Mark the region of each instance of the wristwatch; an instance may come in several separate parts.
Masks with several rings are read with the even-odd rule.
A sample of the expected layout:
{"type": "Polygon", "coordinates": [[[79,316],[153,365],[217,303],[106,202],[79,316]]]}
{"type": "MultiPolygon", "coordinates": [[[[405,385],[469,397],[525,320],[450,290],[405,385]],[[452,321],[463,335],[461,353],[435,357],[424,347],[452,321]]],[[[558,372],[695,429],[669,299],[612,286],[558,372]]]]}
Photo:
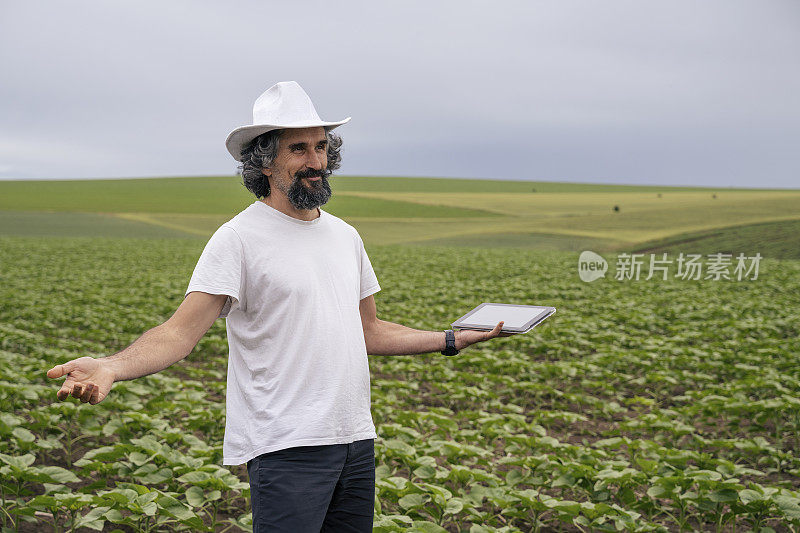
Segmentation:
{"type": "Polygon", "coordinates": [[[441,351],[442,354],[448,356],[453,356],[459,353],[455,346],[455,337],[454,332],[451,328],[445,331],[446,337],[446,346],[445,350],[441,351]]]}

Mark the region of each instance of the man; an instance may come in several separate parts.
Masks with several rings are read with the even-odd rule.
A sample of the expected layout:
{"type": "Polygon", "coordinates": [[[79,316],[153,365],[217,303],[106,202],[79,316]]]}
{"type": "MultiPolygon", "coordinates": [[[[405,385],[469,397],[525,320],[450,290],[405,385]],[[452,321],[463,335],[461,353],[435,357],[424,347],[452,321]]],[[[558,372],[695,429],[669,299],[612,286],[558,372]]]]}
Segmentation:
{"type": "Polygon", "coordinates": [[[198,261],[181,305],[168,321],[148,331],[122,352],[98,360],[86,356],[55,367],[46,374],[52,378],[68,376],[56,396],[62,400],[71,395],[93,405],[106,398],[114,382],[156,373],[186,357],[217,318],[225,316],[229,348],[223,465],[248,464],[254,532],[371,531],[375,488],[374,427],[370,411],[368,353],[382,355],[427,353],[442,350],[450,356],[463,347],[501,335],[502,321],[490,332],[461,330],[456,333],[417,330],[378,319],[373,294],[381,289],[357,230],[319,207],[332,196],[328,176],[339,166],[341,139],[330,130],[348,121],[323,122],[303,89],[295,82],[281,82],[267,90],[255,103],[253,124],[235,129],[225,142],[230,153],[240,162],[244,185],[259,198],[214,233],[198,261]]]}

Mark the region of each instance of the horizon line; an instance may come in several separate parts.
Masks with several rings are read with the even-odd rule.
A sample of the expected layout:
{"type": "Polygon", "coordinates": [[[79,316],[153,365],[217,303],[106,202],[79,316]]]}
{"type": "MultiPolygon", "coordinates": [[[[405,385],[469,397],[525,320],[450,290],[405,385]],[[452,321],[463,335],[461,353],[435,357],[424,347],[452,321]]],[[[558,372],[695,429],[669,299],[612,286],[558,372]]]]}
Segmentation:
{"type": "MultiPolygon", "coordinates": [[[[676,184],[652,184],[609,182],[559,180],[539,180],[484,177],[421,176],[375,175],[345,174],[333,176],[333,178],[365,178],[388,179],[424,179],[486,181],[521,182],[551,184],[592,185],[611,186],[653,187],[736,190],[771,190],[800,191],[800,188],[780,187],[740,187],[731,185],[723,186],[676,184]]],[[[150,176],[107,177],[61,178],[11,178],[0,176],[0,182],[55,182],[78,181],[109,181],[159,179],[193,179],[216,178],[233,178],[239,176],[235,174],[209,174],[207,175],[172,175],[150,176]]]]}

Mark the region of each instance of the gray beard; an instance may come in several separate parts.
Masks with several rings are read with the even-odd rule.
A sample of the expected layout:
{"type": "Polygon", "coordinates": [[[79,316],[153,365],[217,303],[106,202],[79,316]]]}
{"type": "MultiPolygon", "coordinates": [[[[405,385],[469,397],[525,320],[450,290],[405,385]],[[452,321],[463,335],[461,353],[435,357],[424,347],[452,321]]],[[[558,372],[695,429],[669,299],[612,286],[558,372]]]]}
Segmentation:
{"type": "Polygon", "coordinates": [[[318,182],[310,182],[309,186],[304,185],[301,179],[296,179],[287,192],[287,196],[292,206],[299,210],[309,210],[314,209],[323,205],[330,199],[332,192],[327,176],[323,176],[318,182]]]}

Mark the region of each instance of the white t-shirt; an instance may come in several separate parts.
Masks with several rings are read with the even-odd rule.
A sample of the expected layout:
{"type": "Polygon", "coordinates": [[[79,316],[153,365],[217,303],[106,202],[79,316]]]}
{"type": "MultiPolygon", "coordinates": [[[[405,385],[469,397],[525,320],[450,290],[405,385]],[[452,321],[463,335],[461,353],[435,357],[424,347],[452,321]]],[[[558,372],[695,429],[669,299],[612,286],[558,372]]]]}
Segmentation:
{"type": "Polygon", "coordinates": [[[320,217],[310,221],[295,219],[258,200],[230,220],[221,226],[209,240],[195,268],[186,292],[199,291],[230,296],[219,317],[225,317],[229,347],[223,465],[239,465],[261,454],[295,446],[342,444],[377,437],[370,410],[369,368],[359,308],[360,300],[381,290],[358,231],[341,219],[320,209],[320,217]]]}

